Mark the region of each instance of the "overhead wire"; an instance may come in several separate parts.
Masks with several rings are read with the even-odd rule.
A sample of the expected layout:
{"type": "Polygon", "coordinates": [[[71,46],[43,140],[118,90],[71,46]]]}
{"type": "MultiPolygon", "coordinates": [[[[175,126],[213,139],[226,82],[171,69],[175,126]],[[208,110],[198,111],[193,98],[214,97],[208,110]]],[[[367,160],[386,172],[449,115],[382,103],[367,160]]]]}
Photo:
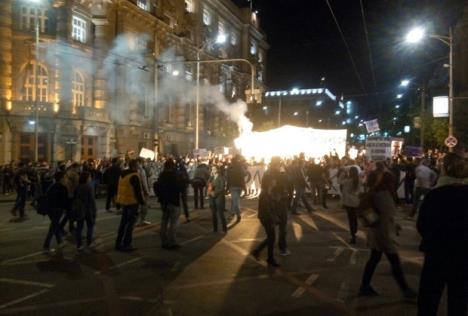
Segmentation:
{"type": "Polygon", "coordinates": [[[369,61],[371,72],[374,88],[375,91],[377,88],[375,72],[374,68],[373,61],[372,53],[369,40],[368,29],[366,21],[365,13],[363,4],[363,0],[360,0],[360,3],[361,13],[364,29],[368,51],[369,61]]]}
{"type": "Polygon", "coordinates": [[[367,93],[360,74],[357,68],[355,61],[345,37],[343,32],[337,19],[334,12],[332,7],[330,4],[329,0],[325,0],[328,6],[335,23],[338,29],[342,39],[345,45],[347,52],[352,64],[355,73],[359,81],[361,89],[366,93],[367,93]]]}

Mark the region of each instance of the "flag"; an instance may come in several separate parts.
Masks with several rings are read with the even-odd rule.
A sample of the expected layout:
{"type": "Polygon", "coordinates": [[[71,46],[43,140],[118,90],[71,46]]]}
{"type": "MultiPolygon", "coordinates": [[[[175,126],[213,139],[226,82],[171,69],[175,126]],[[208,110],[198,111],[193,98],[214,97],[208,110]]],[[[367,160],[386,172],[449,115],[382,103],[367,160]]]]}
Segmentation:
{"type": "Polygon", "coordinates": [[[367,132],[370,133],[376,132],[380,130],[379,123],[378,124],[378,119],[373,119],[375,120],[366,121],[364,122],[366,126],[367,132]]]}

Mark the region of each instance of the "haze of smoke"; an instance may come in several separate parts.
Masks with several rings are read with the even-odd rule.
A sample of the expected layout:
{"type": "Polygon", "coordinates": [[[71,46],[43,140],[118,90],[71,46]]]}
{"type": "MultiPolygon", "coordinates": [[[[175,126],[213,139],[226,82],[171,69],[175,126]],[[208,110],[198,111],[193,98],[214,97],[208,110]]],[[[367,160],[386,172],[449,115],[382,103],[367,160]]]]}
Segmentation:
{"type": "MultiPolygon", "coordinates": [[[[196,99],[195,70],[192,74],[193,80],[186,80],[185,75],[186,66],[182,63],[171,64],[170,69],[179,71],[179,76],[173,76],[171,72],[159,70],[159,78],[157,98],[154,98],[153,65],[153,61],[148,58],[145,48],[149,38],[146,34],[127,33],[118,36],[114,41],[112,46],[104,60],[104,69],[108,90],[108,112],[113,122],[124,123],[136,118],[133,115],[139,103],[143,102],[153,110],[157,107],[162,108],[179,104],[195,104],[196,99]]],[[[61,84],[63,88],[62,97],[65,101],[71,100],[71,86],[73,71],[78,68],[85,77],[85,81],[89,83],[95,75],[96,67],[92,57],[62,41],[58,41],[54,43],[45,45],[46,51],[46,60],[49,65],[61,64],[61,84]]],[[[215,106],[231,120],[237,124],[241,133],[251,131],[253,125],[245,115],[247,111],[247,104],[240,99],[233,103],[229,102],[220,90],[219,85],[212,85],[200,80],[200,106],[215,106]]],[[[169,49],[160,55],[158,59],[160,62],[183,61],[182,57],[176,55],[174,49],[169,49]]],[[[86,84],[86,89],[91,88],[90,84],[86,84]]],[[[196,65],[189,67],[194,70],[196,65]]]]}

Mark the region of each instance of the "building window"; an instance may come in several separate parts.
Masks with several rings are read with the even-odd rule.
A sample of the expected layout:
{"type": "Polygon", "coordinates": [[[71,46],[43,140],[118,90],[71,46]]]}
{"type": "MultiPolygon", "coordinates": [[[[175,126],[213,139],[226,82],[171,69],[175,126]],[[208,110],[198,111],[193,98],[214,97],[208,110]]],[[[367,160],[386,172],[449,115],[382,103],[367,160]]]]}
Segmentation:
{"type": "Polygon", "coordinates": [[[37,68],[35,63],[29,65],[26,69],[26,78],[24,86],[23,100],[31,101],[48,102],[48,76],[46,68],[41,65],[40,64],[37,68]],[[37,70],[37,85],[35,90],[35,74],[37,70]]]}
{"type": "Polygon", "coordinates": [[[137,6],[146,11],[149,11],[149,5],[148,0],[137,0],[137,6]]]}
{"type": "Polygon", "coordinates": [[[192,13],[194,12],[194,1],[192,0],[185,0],[185,8],[187,12],[192,13]]]}
{"type": "Polygon", "coordinates": [[[72,99],[73,107],[75,108],[84,106],[85,92],[85,84],[83,75],[79,72],[74,70],[72,80],[72,99]]]}
{"type": "Polygon", "coordinates": [[[219,18],[218,25],[218,35],[225,35],[226,33],[226,29],[224,21],[223,21],[220,19],[219,18]]]}
{"type": "Polygon", "coordinates": [[[212,14],[209,8],[208,7],[204,7],[203,12],[203,21],[204,25],[211,25],[212,21],[212,14]]]}
{"type": "Polygon", "coordinates": [[[238,36],[236,32],[234,31],[232,31],[230,37],[231,46],[232,45],[234,46],[237,45],[238,41],[238,36]]]}
{"type": "Polygon", "coordinates": [[[81,143],[81,160],[95,159],[97,155],[97,136],[82,136],[81,143]]]}
{"type": "Polygon", "coordinates": [[[188,81],[192,81],[193,79],[193,73],[191,71],[187,70],[185,72],[185,79],[188,81]]]}
{"type": "MultiPolygon", "coordinates": [[[[35,144],[35,133],[20,132],[19,135],[19,145],[18,160],[27,159],[34,160],[35,144]]],[[[47,135],[43,133],[38,133],[38,158],[41,160],[47,160],[47,154],[48,142],[47,135]]]]}
{"type": "Polygon", "coordinates": [[[21,6],[20,13],[21,11],[20,25],[21,29],[28,30],[32,30],[35,28],[36,18],[38,18],[41,32],[46,32],[46,23],[48,18],[47,15],[47,9],[40,8],[36,7],[21,6]]]}
{"type": "Polygon", "coordinates": [[[85,20],[76,16],[73,16],[72,21],[72,38],[77,41],[84,43],[86,42],[87,28],[87,24],[85,20]]]}
{"type": "Polygon", "coordinates": [[[250,47],[250,51],[251,55],[256,55],[257,53],[257,43],[253,40],[252,39],[250,47]]]}

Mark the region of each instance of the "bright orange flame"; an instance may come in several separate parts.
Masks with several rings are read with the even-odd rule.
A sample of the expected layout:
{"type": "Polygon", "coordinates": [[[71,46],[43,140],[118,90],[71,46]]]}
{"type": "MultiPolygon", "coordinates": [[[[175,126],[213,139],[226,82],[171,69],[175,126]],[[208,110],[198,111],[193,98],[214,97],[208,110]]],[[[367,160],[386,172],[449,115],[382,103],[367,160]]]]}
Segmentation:
{"type": "Polygon", "coordinates": [[[234,141],[236,146],[247,159],[254,158],[258,161],[263,159],[268,163],[273,156],[279,156],[283,158],[292,158],[302,153],[308,158],[318,158],[335,153],[340,157],[344,156],[346,152],[346,144],[347,130],[324,130],[308,128],[304,128],[286,125],[282,127],[264,132],[244,132],[234,141]]]}

